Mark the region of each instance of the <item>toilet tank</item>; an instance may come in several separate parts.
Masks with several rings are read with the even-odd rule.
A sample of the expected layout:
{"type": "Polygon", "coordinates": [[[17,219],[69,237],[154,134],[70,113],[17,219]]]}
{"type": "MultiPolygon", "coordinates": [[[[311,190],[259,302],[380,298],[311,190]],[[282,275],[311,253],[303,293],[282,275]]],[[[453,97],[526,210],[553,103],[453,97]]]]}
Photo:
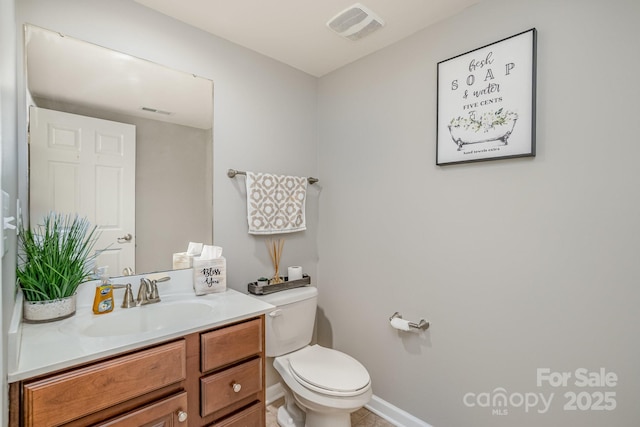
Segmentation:
{"type": "Polygon", "coordinates": [[[303,348],[311,342],[317,305],[317,287],[306,286],[257,297],[264,301],[277,307],[270,312],[266,313],[266,357],[276,357],[303,348]]]}

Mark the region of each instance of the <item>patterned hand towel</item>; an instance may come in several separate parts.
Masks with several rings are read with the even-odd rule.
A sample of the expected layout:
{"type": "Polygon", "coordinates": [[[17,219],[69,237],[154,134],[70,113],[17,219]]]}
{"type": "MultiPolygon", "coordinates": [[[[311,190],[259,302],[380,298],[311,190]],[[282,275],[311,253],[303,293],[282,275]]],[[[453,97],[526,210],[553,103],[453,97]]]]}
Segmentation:
{"type": "Polygon", "coordinates": [[[285,176],[262,173],[255,173],[247,171],[246,176],[247,203],[249,234],[275,234],[301,231],[306,229],[305,210],[307,179],[303,177],[285,176]]]}

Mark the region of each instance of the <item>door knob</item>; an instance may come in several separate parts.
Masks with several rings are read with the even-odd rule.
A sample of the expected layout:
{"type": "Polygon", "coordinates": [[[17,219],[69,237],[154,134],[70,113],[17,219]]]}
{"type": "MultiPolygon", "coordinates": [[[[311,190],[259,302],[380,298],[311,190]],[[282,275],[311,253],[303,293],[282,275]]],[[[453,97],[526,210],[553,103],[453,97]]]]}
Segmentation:
{"type": "Polygon", "coordinates": [[[133,236],[129,233],[126,234],[126,235],[122,237],[118,237],[117,239],[118,243],[123,243],[131,241],[132,237],[133,236]]]}

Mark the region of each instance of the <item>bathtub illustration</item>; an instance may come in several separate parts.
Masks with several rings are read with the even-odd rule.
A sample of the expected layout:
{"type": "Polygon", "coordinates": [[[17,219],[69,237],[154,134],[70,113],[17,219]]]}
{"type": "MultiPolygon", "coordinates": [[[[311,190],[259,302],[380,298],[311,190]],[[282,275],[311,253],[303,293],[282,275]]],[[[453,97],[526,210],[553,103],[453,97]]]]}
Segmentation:
{"type": "Polygon", "coordinates": [[[458,116],[452,119],[448,126],[452,138],[454,142],[458,147],[458,151],[462,150],[464,145],[481,143],[493,141],[501,141],[504,145],[508,145],[508,139],[512,133],[517,121],[518,117],[517,113],[502,109],[495,111],[489,111],[484,113],[478,118],[475,111],[471,111],[468,118],[458,116]]]}

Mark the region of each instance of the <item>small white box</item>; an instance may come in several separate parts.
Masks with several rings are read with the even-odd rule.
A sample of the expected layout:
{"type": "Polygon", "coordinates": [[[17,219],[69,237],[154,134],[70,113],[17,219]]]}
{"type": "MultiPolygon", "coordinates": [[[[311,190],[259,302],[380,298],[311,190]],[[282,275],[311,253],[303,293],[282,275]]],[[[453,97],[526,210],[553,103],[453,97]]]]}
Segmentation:
{"type": "Polygon", "coordinates": [[[193,267],[193,262],[194,256],[189,254],[186,252],[182,252],[178,253],[173,253],[173,270],[180,269],[184,269],[193,267]]]}
{"type": "Polygon", "coordinates": [[[219,258],[208,260],[200,260],[194,259],[193,262],[194,285],[195,295],[203,295],[211,293],[222,292],[226,291],[226,260],[223,256],[219,258]]]}

